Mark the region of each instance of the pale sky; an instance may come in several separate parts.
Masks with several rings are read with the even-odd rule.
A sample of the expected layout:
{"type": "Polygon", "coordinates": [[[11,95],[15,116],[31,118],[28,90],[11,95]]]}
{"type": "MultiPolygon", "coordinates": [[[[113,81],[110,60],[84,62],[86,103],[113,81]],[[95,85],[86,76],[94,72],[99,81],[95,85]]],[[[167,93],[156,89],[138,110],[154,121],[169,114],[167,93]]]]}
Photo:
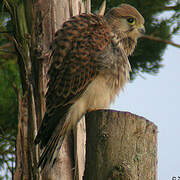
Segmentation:
{"type": "MultiPolygon", "coordinates": [[[[157,75],[142,74],[145,78],[138,77],[131,83],[127,84],[123,93],[122,91],[112,107],[114,109],[122,111],[128,111],[135,114],[142,116],[151,121],[155,123],[158,127],[158,180],[172,180],[172,177],[176,177],[180,176],[180,111],[180,49],[169,45],[163,56],[163,60],[162,63],[164,66],[157,75]]],[[[180,36],[176,35],[173,39],[173,41],[180,44],[180,36]]]]}

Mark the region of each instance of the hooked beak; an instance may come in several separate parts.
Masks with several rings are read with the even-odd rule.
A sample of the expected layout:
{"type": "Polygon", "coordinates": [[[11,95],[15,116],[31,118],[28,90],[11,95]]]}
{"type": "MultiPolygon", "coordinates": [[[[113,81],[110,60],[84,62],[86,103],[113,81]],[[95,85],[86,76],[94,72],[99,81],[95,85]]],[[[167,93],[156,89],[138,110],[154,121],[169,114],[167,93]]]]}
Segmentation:
{"type": "Polygon", "coordinates": [[[143,26],[142,24],[137,27],[137,28],[141,35],[144,35],[145,33],[145,29],[144,24],[143,26]]]}

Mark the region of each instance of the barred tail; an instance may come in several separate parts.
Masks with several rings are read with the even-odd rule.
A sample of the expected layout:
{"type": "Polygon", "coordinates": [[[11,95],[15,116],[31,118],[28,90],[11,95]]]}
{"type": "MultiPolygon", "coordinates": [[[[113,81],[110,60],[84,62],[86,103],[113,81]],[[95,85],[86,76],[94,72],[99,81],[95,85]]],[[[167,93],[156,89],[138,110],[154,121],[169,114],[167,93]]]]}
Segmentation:
{"type": "Polygon", "coordinates": [[[48,168],[52,168],[54,164],[60,150],[63,143],[63,141],[66,135],[69,135],[69,133],[71,130],[73,126],[71,119],[72,118],[66,118],[65,122],[64,123],[62,128],[61,124],[59,124],[54,131],[52,135],[47,144],[43,150],[43,153],[41,155],[39,160],[38,167],[41,167],[41,171],[42,170],[47,167],[48,168]]]}
{"type": "Polygon", "coordinates": [[[58,131],[57,133],[59,134],[57,134],[52,138],[50,139],[43,152],[41,156],[40,157],[38,165],[39,168],[40,166],[42,171],[47,165],[49,168],[53,167],[54,164],[60,150],[63,143],[63,141],[65,137],[65,135],[61,136],[60,135],[58,131]]]}

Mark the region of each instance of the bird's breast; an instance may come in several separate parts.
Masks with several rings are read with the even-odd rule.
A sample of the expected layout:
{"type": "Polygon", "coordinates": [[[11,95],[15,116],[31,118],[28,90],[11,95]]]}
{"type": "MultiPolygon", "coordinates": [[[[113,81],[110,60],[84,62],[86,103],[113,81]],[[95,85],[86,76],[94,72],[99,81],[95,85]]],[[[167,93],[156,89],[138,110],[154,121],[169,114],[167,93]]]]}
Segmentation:
{"type": "Polygon", "coordinates": [[[115,77],[111,75],[107,75],[101,74],[98,76],[97,76],[95,80],[91,82],[87,88],[84,92],[79,99],[77,103],[85,105],[82,107],[86,107],[87,110],[90,111],[98,109],[105,109],[109,108],[110,104],[115,100],[115,96],[118,95],[120,90],[124,87],[125,81],[124,82],[122,81],[120,82],[118,77],[115,77]]]}

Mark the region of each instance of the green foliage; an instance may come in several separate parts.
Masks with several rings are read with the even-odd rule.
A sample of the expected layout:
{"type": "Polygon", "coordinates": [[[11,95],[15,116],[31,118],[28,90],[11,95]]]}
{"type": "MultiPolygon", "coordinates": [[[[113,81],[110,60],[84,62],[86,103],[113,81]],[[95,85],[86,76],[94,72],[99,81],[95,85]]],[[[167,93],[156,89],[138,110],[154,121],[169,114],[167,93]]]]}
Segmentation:
{"type": "Polygon", "coordinates": [[[0,172],[4,172],[5,177],[1,177],[2,173],[0,176],[0,180],[5,178],[8,179],[9,175],[13,173],[14,164],[15,160],[15,142],[17,131],[17,125],[18,107],[17,96],[13,87],[13,84],[20,88],[20,84],[18,68],[14,47],[11,41],[12,31],[13,33],[13,28],[10,17],[1,0],[0,5],[0,172]]]}
{"type": "Polygon", "coordinates": [[[0,115],[0,125],[2,129],[8,133],[10,133],[15,136],[15,132],[8,128],[14,127],[17,127],[17,97],[15,92],[13,88],[13,84],[19,84],[18,79],[19,79],[18,74],[16,61],[14,60],[5,61],[7,60],[1,60],[0,69],[0,95],[1,93],[0,100],[0,110],[1,108],[0,115]],[[12,120],[8,121],[10,117],[10,119],[12,120]]]}
{"type": "Polygon", "coordinates": [[[13,84],[15,84],[19,87],[19,79],[17,67],[16,60],[5,60],[1,59],[0,62],[0,143],[0,171],[2,171],[2,169],[6,169],[6,175],[10,172],[12,171],[12,164],[9,162],[14,162],[15,160],[15,142],[17,131],[17,125],[18,107],[17,97],[15,92],[13,88],[13,84]]]}
{"type": "MultiPolygon", "coordinates": [[[[17,65],[15,60],[8,61],[4,60],[1,59],[0,64],[0,116],[0,166],[0,171],[5,168],[7,170],[12,171],[12,168],[10,162],[14,162],[15,154],[15,142],[17,131],[17,103],[17,98],[14,90],[12,85],[15,84],[19,84],[18,77],[17,65]]],[[[8,171],[6,171],[7,175],[8,171]]]]}

